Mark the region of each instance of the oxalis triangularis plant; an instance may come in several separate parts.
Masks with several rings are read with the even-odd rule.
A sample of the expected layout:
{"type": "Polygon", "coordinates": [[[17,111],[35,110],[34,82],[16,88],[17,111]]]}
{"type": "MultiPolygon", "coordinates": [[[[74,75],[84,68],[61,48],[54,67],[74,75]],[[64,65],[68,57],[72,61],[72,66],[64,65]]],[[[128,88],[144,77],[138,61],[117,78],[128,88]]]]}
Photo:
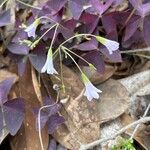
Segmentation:
{"type": "MultiPolygon", "coordinates": [[[[82,70],[79,64],[86,64],[92,69],[97,69],[98,72],[103,73],[105,64],[102,55],[104,55],[115,62],[121,61],[121,55],[118,48],[122,49],[124,48],[129,49],[134,41],[144,42],[148,45],[150,45],[149,35],[150,31],[149,25],[150,3],[147,1],[131,0],[129,10],[124,12],[109,12],[107,9],[114,5],[116,6],[124,1],[108,0],[104,3],[98,0],[49,0],[45,3],[41,3],[41,5],[37,7],[31,5],[20,0],[16,0],[16,9],[18,13],[26,8],[26,7],[31,8],[29,15],[24,23],[18,18],[16,16],[16,33],[9,44],[5,45],[18,61],[18,69],[19,75],[23,75],[27,61],[29,60],[32,66],[37,70],[39,74],[44,73],[55,76],[60,77],[61,83],[61,87],[65,93],[65,86],[63,80],[62,65],[64,61],[69,58],[74,63],[81,73],[81,80],[85,86],[84,96],[86,96],[88,101],[92,101],[94,99],[98,99],[102,91],[94,86],[90,81],[87,76],[82,70]],[[60,63],[60,76],[54,65],[58,58],[60,63]],[[119,43],[117,42],[119,38],[119,43]]],[[[65,120],[62,119],[55,115],[59,110],[58,100],[59,98],[59,93],[56,102],[45,102],[42,107],[38,110],[38,127],[40,140],[42,149],[43,149],[41,134],[41,130],[45,124],[41,122],[41,116],[47,116],[46,121],[48,121],[51,127],[51,122],[59,118],[59,122],[55,122],[55,128],[65,120]],[[44,114],[42,110],[46,110],[48,114],[44,114]],[[53,114],[49,108],[53,108],[53,114]]],[[[11,23],[11,12],[9,9],[0,13],[0,27],[4,27],[11,23]]],[[[3,7],[10,0],[4,0],[0,7],[3,7]]],[[[21,123],[19,123],[13,134],[19,129],[21,123]]],[[[22,107],[24,105],[19,101],[22,107]]],[[[53,129],[48,132],[52,133],[53,129]]],[[[2,87],[5,86],[1,82],[2,87]]],[[[121,53],[125,53],[122,50],[121,53]]]]}
{"type": "MultiPolygon", "coordinates": [[[[99,98],[99,94],[97,94],[102,92],[102,91],[96,88],[90,81],[86,75],[82,70],[72,55],[74,55],[78,57],[88,64],[91,69],[96,69],[96,67],[80,56],[66,47],[65,46],[66,43],[71,41],[72,39],[77,38],[79,37],[88,39],[93,37],[95,39],[106,47],[109,52],[110,55],[119,48],[119,44],[118,42],[107,39],[99,35],[87,34],[77,34],[69,38],[63,42],[53,51],[54,48],[53,47],[55,43],[54,43],[59,25],[59,23],[52,22],[53,25],[46,31],[46,33],[54,28],[54,31],[50,46],[49,46],[47,54],[47,58],[45,63],[41,70],[41,73],[45,73],[45,72],[50,75],[58,74],[58,73],[54,67],[53,61],[55,60],[53,59],[57,53],[60,55],[60,65],[62,65],[62,57],[61,59],[62,53],[66,54],[64,55],[70,57],[79,70],[81,74],[81,79],[85,86],[85,89],[84,96],[88,97],[87,98],[87,100],[91,101],[94,97],[94,99],[98,99],[99,98]]],[[[40,20],[43,19],[47,19],[51,20],[52,19],[43,16],[39,18],[38,18],[30,25],[26,27],[25,32],[27,32],[28,36],[29,37],[33,37],[34,39],[36,35],[35,33],[38,26],[41,22],[40,20]]],[[[43,35],[33,42],[28,41],[26,40],[21,42],[28,42],[31,49],[37,45],[45,34],[45,32],[43,35]]],[[[38,114],[38,121],[39,127],[38,125],[39,130],[41,129],[40,124],[40,114],[41,110],[48,107],[52,107],[54,104],[52,105],[48,105],[41,108],[38,114]]],[[[63,82],[63,75],[61,75],[62,86],[64,93],[65,91],[65,86],[63,82]]],[[[40,135],[40,140],[41,138],[41,133],[40,135]]],[[[62,66],[59,67],[62,68],[62,66]]],[[[41,132],[40,130],[39,133],[41,132]]],[[[43,145],[42,148],[43,150],[43,145]]]]}

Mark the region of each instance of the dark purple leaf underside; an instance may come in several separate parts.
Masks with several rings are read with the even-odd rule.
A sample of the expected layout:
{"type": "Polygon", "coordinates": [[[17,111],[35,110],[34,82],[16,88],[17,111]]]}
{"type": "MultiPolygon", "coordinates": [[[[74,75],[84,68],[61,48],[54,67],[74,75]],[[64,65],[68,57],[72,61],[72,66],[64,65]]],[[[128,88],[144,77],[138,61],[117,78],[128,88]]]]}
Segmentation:
{"type": "Polygon", "coordinates": [[[11,135],[15,135],[21,126],[22,123],[24,118],[25,108],[24,103],[24,99],[22,98],[17,98],[6,102],[3,106],[4,112],[4,116],[6,124],[7,127],[11,135]]]}
{"type": "Polygon", "coordinates": [[[0,14],[0,27],[9,25],[11,22],[11,17],[10,10],[6,10],[8,11],[5,11],[1,13],[0,14]]]}
{"type": "Polygon", "coordinates": [[[15,81],[15,78],[11,77],[13,78],[8,78],[0,83],[0,103],[2,104],[7,101],[7,97],[11,88],[15,81]]]}
{"type": "Polygon", "coordinates": [[[54,114],[56,115],[53,115],[49,118],[48,123],[48,130],[49,134],[53,134],[55,130],[59,125],[63,124],[65,120],[64,119],[63,117],[58,115],[59,114],[54,114]]]}

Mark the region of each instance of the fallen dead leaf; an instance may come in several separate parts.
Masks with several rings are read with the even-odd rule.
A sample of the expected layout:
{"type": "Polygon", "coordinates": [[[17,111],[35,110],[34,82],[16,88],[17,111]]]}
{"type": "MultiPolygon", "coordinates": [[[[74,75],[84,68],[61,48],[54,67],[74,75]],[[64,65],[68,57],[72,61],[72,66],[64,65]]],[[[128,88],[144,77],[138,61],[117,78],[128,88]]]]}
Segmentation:
{"type": "Polygon", "coordinates": [[[100,101],[98,103],[99,112],[100,116],[101,123],[104,122],[106,122],[114,119],[118,117],[124,113],[127,109],[129,107],[129,103],[130,99],[129,93],[123,85],[118,81],[111,79],[109,79],[109,80],[98,86],[98,88],[102,90],[102,93],[100,97],[100,101]]]}
{"type": "MultiPolygon", "coordinates": [[[[57,131],[56,131],[54,135],[55,137],[61,144],[70,149],[78,149],[79,147],[79,143],[88,143],[93,141],[99,138],[100,134],[99,125],[99,119],[97,107],[97,101],[90,102],[84,97],[83,96],[83,88],[84,88],[83,84],[80,79],[79,76],[70,69],[67,67],[63,66],[63,75],[64,83],[66,87],[66,92],[64,95],[63,91],[60,91],[60,99],[66,98],[69,97],[68,102],[64,104],[63,105],[63,110],[61,113],[64,117],[66,121],[65,123],[67,128],[65,134],[64,132],[64,128],[63,131],[61,126],[57,131]],[[63,138],[62,136],[62,132],[64,136],[63,138]],[[68,133],[69,130],[69,135],[68,133]]],[[[55,78],[52,78],[52,83],[60,85],[60,81],[55,78]]]]}

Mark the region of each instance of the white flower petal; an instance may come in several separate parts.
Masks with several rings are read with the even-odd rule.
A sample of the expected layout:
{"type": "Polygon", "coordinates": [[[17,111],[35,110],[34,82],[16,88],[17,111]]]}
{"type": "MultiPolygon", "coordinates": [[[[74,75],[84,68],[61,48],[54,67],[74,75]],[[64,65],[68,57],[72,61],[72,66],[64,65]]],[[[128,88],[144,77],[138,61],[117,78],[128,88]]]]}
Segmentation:
{"type": "Polygon", "coordinates": [[[106,43],[104,44],[107,48],[108,49],[110,54],[114,53],[112,52],[118,50],[119,48],[119,43],[115,41],[110,40],[106,40],[106,43]]]}
{"type": "Polygon", "coordinates": [[[47,59],[44,66],[43,67],[41,71],[42,73],[47,72],[49,74],[58,74],[58,73],[55,69],[54,67],[52,58],[47,58],[47,59]]]}
{"type": "Polygon", "coordinates": [[[90,102],[93,98],[89,91],[86,90],[84,94],[84,97],[85,95],[90,102]]]}
{"type": "Polygon", "coordinates": [[[99,94],[97,94],[102,92],[102,91],[98,89],[94,86],[93,85],[91,82],[87,82],[89,83],[85,83],[85,87],[86,89],[84,95],[84,97],[85,95],[90,102],[93,98],[98,99],[99,98],[99,94]]]}
{"type": "Polygon", "coordinates": [[[32,24],[26,28],[25,31],[26,33],[27,31],[28,37],[34,37],[34,39],[36,35],[35,34],[37,26],[36,26],[33,24],[32,24]]]}

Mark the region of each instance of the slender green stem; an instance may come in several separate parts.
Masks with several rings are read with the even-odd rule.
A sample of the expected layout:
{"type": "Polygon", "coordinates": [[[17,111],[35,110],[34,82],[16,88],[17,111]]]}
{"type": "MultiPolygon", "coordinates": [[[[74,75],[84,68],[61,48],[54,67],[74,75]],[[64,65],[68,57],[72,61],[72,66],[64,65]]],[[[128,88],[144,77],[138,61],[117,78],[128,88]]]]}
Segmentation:
{"type": "Polygon", "coordinates": [[[60,62],[60,72],[62,85],[63,92],[65,93],[65,87],[63,77],[63,70],[62,61],[62,57],[61,50],[59,48],[59,52],[60,62]]]}
{"type": "Polygon", "coordinates": [[[64,53],[65,53],[70,57],[77,67],[81,73],[82,75],[83,72],[80,67],[71,55],[64,49],[62,49],[64,53]]]}
{"type": "Polygon", "coordinates": [[[58,46],[60,47],[67,43],[69,41],[73,39],[78,37],[89,36],[96,38],[96,36],[91,34],[78,34],[76,35],[75,35],[71,37],[65,41],[61,44],[58,46]]]}
{"type": "Polygon", "coordinates": [[[59,24],[55,24],[49,28],[38,40],[41,40],[49,31],[57,25],[59,24]]]}
{"type": "Polygon", "coordinates": [[[133,55],[141,57],[148,59],[150,59],[150,56],[145,55],[141,54],[131,54],[129,55],[133,55]]]}
{"type": "Polygon", "coordinates": [[[56,26],[53,37],[51,43],[49,50],[51,50],[56,36],[57,31],[59,24],[56,24],[56,26]]]}
{"type": "Polygon", "coordinates": [[[1,3],[0,8],[8,1],[8,0],[5,0],[1,3]]]}
{"type": "Polygon", "coordinates": [[[64,49],[68,51],[82,60],[89,65],[92,64],[90,63],[82,57],[72,51],[66,47],[62,46],[63,48],[64,49]]]}
{"type": "Polygon", "coordinates": [[[90,36],[96,38],[96,36],[91,34],[78,34],[76,35],[75,35],[71,37],[65,41],[61,44],[59,46],[54,53],[54,56],[56,54],[61,47],[69,41],[75,38],[85,36],[90,36]]]}
{"type": "Polygon", "coordinates": [[[35,6],[31,5],[20,0],[15,0],[18,2],[28,7],[34,8],[35,9],[42,10],[42,8],[35,6]]]}
{"type": "Polygon", "coordinates": [[[134,53],[139,52],[150,51],[150,47],[146,47],[148,48],[139,49],[131,50],[120,51],[121,54],[128,53],[134,53]]]}
{"type": "Polygon", "coordinates": [[[36,46],[36,45],[48,32],[57,25],[59,24],[55,24],[49,28],[40,38],[39,36],[39,39],[34,42],[33,43],[31,46],[31,48],[35,46],[36,46]]]}
{"type": "Polygon", "coordinates": [[[59,26],[67,30],[69,30],[69,29],[60,24],[56,21],[46,16],[42,16],[38,19],[47,19],[57,24],[59,24],[59,26]]]}

